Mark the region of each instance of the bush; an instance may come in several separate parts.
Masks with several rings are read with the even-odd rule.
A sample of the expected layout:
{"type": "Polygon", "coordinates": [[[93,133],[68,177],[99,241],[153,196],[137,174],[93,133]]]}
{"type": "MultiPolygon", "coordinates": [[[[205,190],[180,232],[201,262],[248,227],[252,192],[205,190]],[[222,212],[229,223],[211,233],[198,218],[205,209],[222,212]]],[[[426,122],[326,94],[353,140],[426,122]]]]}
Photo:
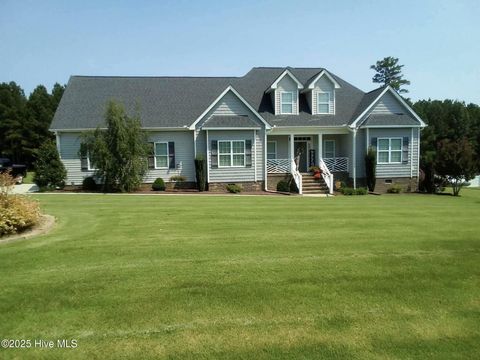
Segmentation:
{"type": "Polygon", "coordinates": [[[285,180],[282,180],[277,183],[277,191],[282,192],[290,192],[290,185],[289,181],[285,180]]]}
{"type": "Polygon", "coordinates": [[[359,187],[361,188],[357,188],[355,192],[355,195],[366,195],[368,194],[368,190],[367,188],[359,187]]]}
{"type": "Polygon", "coordinates": [[[163,179],[161,178],[157,178],[152,185],[152,190],[157,191],[165,191],[165,184],[163,179]]]}
{"type": "Polygon", "coordinates": [[[48,141],[44,142],[38,150],[37,159],[34,165],[35,169],[34,181],[41,191],[46,190],[52,190],[56,188],[64,188],[66,176],[66,171],[62,162],[60,159],[55,143],[49,139],[48,141]]]}
{"type": "Polygon", "coordinates": [[[344,187],[340,190],[343,195],[366,195],[368,194],[368,190],[365,188],[359,188],[355,189],[350,187],[344,187]]]}
{"type": "Polygon", "coordinates": [[[36,202],[24,196],[14,195],[0,195],[0,236],[16,233],[25,230],[38,223],[40,216],[39,206],[36,202]]]}
{"type": "Polygon", "coordinates": [[[393,185],[387,189],[387,193],[396,194],[398,194],[402,192],[402,187],[399,185],[397,184],[395,184],[393,185]]]}
{"type": "Polygon", "coordinates": [[[184,176],[179,175],[175,175],[171,177],[170,176],[170,181],[175,182],[184,182],[186,181],[186,177],[184,176]]]}
{"type": "Polygon", "coordinates": [[[87,177],[83,179],[82,186],[83,190],[92,191],[98,190],[97,189],[97,185],[93,177],[87,177]]]}
{"type": "Polygon", "coordinates": [[[206,190],[206,184],[207,180],[206,175],[206,163],[205,159],[201,156],[197,156],[195,160],[195,170],[197,186],[199,191],[202,192],[206,190]]]}
{"type": "Polygon", "coordinates": [[[375,188],[376,182],[376,153],[374,149],[375,148],[369,147],[366,155],[365,156],[366,181],[367,183],[368,190],[373,192],[375,188]]]}
{"type": "Polygon", "coordinates": [[[231,193],[240,193],[242,191],[242,187],[236,184],[228,184],[226,187],[227,191],[231,193]]]}

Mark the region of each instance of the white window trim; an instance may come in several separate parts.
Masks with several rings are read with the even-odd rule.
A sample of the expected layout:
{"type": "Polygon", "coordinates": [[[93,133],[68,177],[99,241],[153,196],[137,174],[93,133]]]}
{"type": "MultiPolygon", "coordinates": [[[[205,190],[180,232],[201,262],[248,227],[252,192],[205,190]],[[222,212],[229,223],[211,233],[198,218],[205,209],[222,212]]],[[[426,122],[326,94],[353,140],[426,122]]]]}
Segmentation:
{"type": "Polygon", "coordinates": [[[326,150],[326,143],[329,142],[333,143],[333,157],[331,158],[335,158],[336,152],[336,141],[332,139],[327,139],[329,140],[324,140],[324,144],[325,143],[323,147],[324,155],[323,153],[324,158],[328,158],[325,156],[326,150]]]}
{"type": "Polygon", "coordinates": [[[169,160],[170,158],[169,153],[169,149],[168,142],[154,142],[154,168],[157,169],[169,169],[169,160]],[[167,161],[167,165],[168,166],[164,167],[157,166],[157,156],[166,156],[164,155],[157,155],[156,152],[156,144],[166,144],[167,154],[166,153],[167,161]]]}
{"type": "Polygon", "coordinates": [[[277,159],[277,141],[267,141],[267,158],[268,160],[268,155],[274,154],[275,155],[274,159],[277,159]],[[274,153],[268,152],[268,143],[274,143],[275,145],[275,151],[274,153]]]}
{"type": "Polygon", "coordinates": [[[295,103],[294,99],[295,93],[294,91],[281,91],[280,94],[280,114],[284,114],[291,115],[295,114],[294,107],[294,103],[295,103]],[[291,104],[292,108],[292,112],[283,112],[282,109],[282,105],[285,104],[291,104]],[[285,94],[288,93],[292,94],[292,99],[291,103],[289,102],[284,102],[283,99],[283,95],[285,94]]]}
{"type": "Polygon", "coordinates": [[[217,163],[219,168],[224,168],[237,167],[239,168],[246,167],[246,155],[245,140],[218,140],[217,143],[217,163]],[[242,155],[242,153],[234,153],[233,150],[233,142],[242,142],[243,144],[243,165],[233,165],[233,156],[236,155],[242,155]],[[220,153],[220,144],[221,142],[225,142],[230,143],[230,152],[228,153],[220,153]],[[229,154],[230,156],[230,165],[225,166],[220,164],[220,155],[227,155],[229,154]]]}
{"type": "Polygon", "coordinates": [[[317,114],[331,114],[331,107],[332,105],[330,104],[332,97],[332,92],[328,91],[318,91],[317,94],[317,114]],[[320,96],[320,94],[328,94],[328,101],[326,102],[320,102],[319,98],[320,96]],[[319,107],[320,104],[326,105],[324,104],[328,105],[328,112],[320,112],[319,107]]]}
{"type": "Polygon", "coordinates": [[[381,137],[377,138],[377,164],[402,164],[403,160],[403,138],[401,137],[381,137]],[[392,150],[391,148],[391,144],[392,140],[400,140],[401,145],[399,150],[392,150]],[[392,151],[395,152],[400,152],[400,161],[396,162],[392,162],[391,159],[391,155],[392,151]],[[388,162],[380,162],[379,159],[379,154],[380,152],[384,152],[382,153],[388,152],[388,162]],[[380,148],[379,144],[380,140],[388,140],[388,149],[386,150],[380,150],[380,148]]]}
{"type": "Polygon", "coordinates": [[[87,171],[95,171],[99,170],[97,168],[93,168],[91,165],[90,157],[88,151],[87,154],[87,171]]]}

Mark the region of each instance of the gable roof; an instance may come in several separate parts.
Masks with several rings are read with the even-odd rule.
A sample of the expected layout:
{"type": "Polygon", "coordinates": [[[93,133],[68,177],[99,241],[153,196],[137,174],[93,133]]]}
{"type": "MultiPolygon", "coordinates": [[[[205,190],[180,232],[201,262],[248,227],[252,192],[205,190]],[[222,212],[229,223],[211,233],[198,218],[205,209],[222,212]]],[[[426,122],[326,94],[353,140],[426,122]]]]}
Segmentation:
{"type": "Polygon", "coordinates": [[[313,77],[306,83],[304,92],[305,91],[310,89],[310,90],[314,88],[315,84],[321,77],[326,76],[334,85],[334,86],[336,89],[341,87],[337,81],[324,69],[321,72],[314,77],[313,77]]]}
{"type": "Polygon", "coordinates": [[[239,128],[256,129],[260,129],[259,124],[252,119],[247,116],[220,116],[216,115],[211,117],[202,124],[202,129],[208,129],[231,128],[239,128]]]}
{"type": "Polygon", "coordinates": [[[372,91],[366,95],[358,107],[355,115],[352,119],[350,126],[352,128],[359,127],[365,120],[364,116],[368,114],[368,113],[387,92],[391,93],[401,104],[407,111],[416,121],[417,126],[425,127],[426,125],[423,121],[414,111],[400,95],[390,86],[386,85],[372,91]]]}
{"type": "Polygon", "coordinates": [[[275,80],[266,91],[267,93],[277,88],[278,87],[278,83],[286,76],[288,75],[297,85],[297,89],[303,89],[304,86],[303,85],[290,70],[288,67],[279,77],[275,79],[275,80]]]}
{"type": "Polygon", "coordinates": [[[242,77],[137,77],[105,76],[72,76],[68,82],[67,87],[56,112],[51,126],[51,130],[91,129],[104,125],[104,115],[108,101],[113,100],[123,103],[127,112],[132,115],[138,110],[144,128],[190,128],[226,91],[233,91],[246,106],[250,108],[268,128],[272,126],[348,126],[373,103],[384,88],[377,89],[367,94],[334,74],[328,73],[341,88],[335,89],[335,114],[312,115],[305,94],[299,93],[299,115],[275,115],[270,94],[264,93],[283,73],[291,73],[300,84],[308,84],[326,70],[323,68],[255,67],[242,77]]]}
{"type": "Polygon", "coordinates": [[[406,114],[369,114],[365,120],[362,124],[362,127],[369,127],[392,126],[408,126],[417,127],[421,126],[416,119],[406,114]]]}

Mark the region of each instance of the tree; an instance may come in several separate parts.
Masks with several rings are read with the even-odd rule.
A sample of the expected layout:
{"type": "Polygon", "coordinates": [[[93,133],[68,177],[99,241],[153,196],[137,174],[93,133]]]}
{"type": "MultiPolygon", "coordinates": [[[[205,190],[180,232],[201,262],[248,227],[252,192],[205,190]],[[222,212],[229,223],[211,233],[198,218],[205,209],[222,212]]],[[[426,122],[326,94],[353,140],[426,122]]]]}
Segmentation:
{"type": "Polygon", "coordinates": [[[369,191],[373,192],[375,188],[376,182],[376,154],[375,150],[371,147],[369,147],[366,155],[365,156],[365,160],[366,178],[367,186],[369,191]]]}
{"type": "Polygon", "coordinates": [[[82,134],[83,141],[80,151],[80,156],[88,156],[92,165],[96,168],[95,175],[100,178],[103,185],[103,189],[108,192],[113,191],[130,192],[135,190],[141,185],[143,177],[147,170],[147,157],[149,152],[149,148],[146,137],[146,133],[142,130],[140,120],[138,116],[132,117],[128,116],[123,106],[112,101],[108,103],[105,115],[105,120],[106,130],[98,128],[92,132],[86,132],[82,134]]]}
{"type": "Polygon", "coordinates": [[[22,162],[24,159],[23,149],[26,143],[24,135],[26,124],[26,98],[22,89],[14,82],[0,84],[0,155],[8,157],[15,162],[22,162]]]}
{"type": "Polygon", "coordinates": [[[402,89],[402,86],[406,85],[410,85],[410,81],[403,79],[402,69],[405,65],[399,65],[398,63],[399,59],[394,57],[389,56],[377,61],[375,65],[371,65],[370,68],[376,71],[376,73],[372,79],[374,83],[381,83],[385,85],[389,85],[399,93],[408,93],[408,89],[402,89]]]}
{"type": "Polygon", "coordinates": [[[62,188],[65,184],[66,175],[66,171],[62,162],[60,159],[55,142],[52,140],[47,140],[39,147],[37,154],[37,159],[35,163],[35,170],[34,181],[41,190],[52,189],[58,187],[62,188]]]}
{"type": "Polygon", "coordinates": [[[475,152],[469,140],[465,138],[458,141],[447,139],[442,140],[438,143],[437,154],[435,164],[435,171],[441,176],[449,183],[450,183],[453,189],[453,195],[457,197],[465,182],[475,177],[475,175],[478,169],[477,166],[475,152]]]}

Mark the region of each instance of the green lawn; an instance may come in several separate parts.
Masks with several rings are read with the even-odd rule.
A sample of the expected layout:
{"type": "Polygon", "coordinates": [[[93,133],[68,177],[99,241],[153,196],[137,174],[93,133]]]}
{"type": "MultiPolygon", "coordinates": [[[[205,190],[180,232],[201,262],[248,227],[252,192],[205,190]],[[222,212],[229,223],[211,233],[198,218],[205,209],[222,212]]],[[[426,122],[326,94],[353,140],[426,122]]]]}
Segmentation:
{"type": "Polygon", "coordinates": [[[57,229],[46,236],[0,246],[0,338],[23,339],[77,339],[77,349],[0,349],[0,358],[137,359],[163,358],[220,359],[475,359],[480,355],[480,190],[462,190],[462,196],[394,195],[325,198],[221,196],[38,195],[44,211],[58,217],[57,229]]]}

